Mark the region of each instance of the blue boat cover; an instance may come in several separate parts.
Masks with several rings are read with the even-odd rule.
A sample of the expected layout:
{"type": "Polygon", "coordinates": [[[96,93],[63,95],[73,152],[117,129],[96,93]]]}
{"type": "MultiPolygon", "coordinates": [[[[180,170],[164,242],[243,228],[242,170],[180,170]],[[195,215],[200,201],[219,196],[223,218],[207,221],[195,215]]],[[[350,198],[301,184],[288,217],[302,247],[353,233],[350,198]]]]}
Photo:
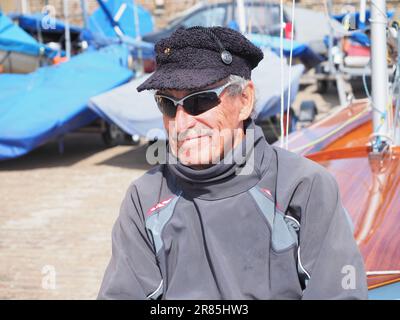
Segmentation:
{"type": "Polygon", "coordinates": [[[90,97],[102,93],[130,80],[132,73],[124,64],[127,60],[128,50],[122,46],[111,46],[98,51],[89,51],[74,57],[69,61],[58,65],[40,68],[36,72],[24,75],[16,74],[0,74],[0,160],[17,157],[25,154],[36,147],[52,139],[58,138],[64,134],[87,124],[94,120],[97,116],[86,107],[90,97]]]}
{"type": "MultiPolygon", "coordinates": [[[[13,19],[17,20],[20,27],[27,31],[32,32],[38,32],[40,29],[42,32],[57,33],[61,33],[65,31],[65,24],[62,20],[54,19],[54,24],[52,24],[50,28],[43,25],[42,24],[45,20],[46,15],[42,13],[36,13],[34,14],[10,14],[9,16],[13,19]]],[[[82,32],[82,28],[74,25],[69,26],[71,33],[78,33],[78,34],[82,32]]]]}
{"type": "Polygon", "coordinates": [[[12,20],[1,12],[0,13],[0,50],[4,51],[8,51],[21,53],[33,56],[38,56],[44,54],[49,57],[55,56],[58,53],[46,46],[39,43],[31,36],[18,26],[12,22],[12,20]]]}
{"type": "MultiPolygon", "coordinates": [[[[151,13],[139,5],[134,5],[132,0],[112,0],[104,3],[109,12],[119,25],[126,37],[136,38],[135,19],[134,10],[137,10],[137,14],[139,23],[139,30],[141,37],[145,34],[153,31],[153,19],[151,13]]],[[[105,12],[100,7],[89,17],[89,29],[95,38],[116,38],[117,36],[105,12]]]]}
{"type": "MultiPolygon", "coordinates": [[[[325,60],[323,57],[316,53],[306,44],[300,43],[296,41],[293,41],[293,49],[292,53],[293,57],[297,57],[301,59],[302,63],[303,63],[309,66],[314,66],[325,60]]],[[[278,54],[280,53],[281,42],[279,37],[261,34],[249,33],[245,35],[252,43],[261,48],[268,48],[278,54]]],[[[283,39],[283,54],[286,56],[290,56],[291,42],[289,39],[283,39]]]]}
{"type": "MultiPolygon", "coordinates": [[[[363,24],[361,23],[360,18],[360,12],[349,13],[351,17],[354,17],[355,23],[355,28],[358,29],[364,29],[369,23],[371,15],[371,11],[366,9],[365,14],[365,23],[363,24]]],[[[348,13],[341,13],[343,14],[332,15],[332,18],[342,23],[344,17],[348,15],[348,13]]],[[[387,14],[387,18],[390,19],[394,16],[394,10],[388,10],[386,14],[387,14]]]]}
{"type": "MultiPolygon", "coordinates": [[[[246,34],[246,36],[251,42],[259,47],[265,48],[269,48],[279,54],[280,46],[280,37],[278,37],[267,35],[251,33],[252,34],[246,34]]],[[[307,49],[307,45],[296,42],[298,41],[293,41],[293,57],[297,57],[303,54],[307,49]]],[[[289,56],[290,53],[291,41],[287,39],[283,39],[283,52],[285,56],[289,56]]]]}
{"type": "Polygon", "coordinates": [[[350,35],[351,40],[352,40],[366,47],[370,47],[371,43],[371,42],[370,38],[364,33],[362,32],[355,32],[350,35]]]}
{"type": "Polygon", "coordinates": [[[144,59],[152,59],[155,57],[154,44],[140,41],[136,37],[135,18],[134,10],[137,10],[139,25],[139,31],[141,36],[145,34],[153,31],[153,18],[149,12],[139,5],[134,5],[132,0],[110,0],[106,2],[102,2],[102,4],[113,19],[117,22],[124,34],[122,38],[117,35],[112,24],[116,22],[111,22],[102,8],[98,8],[89,18],[88,29],[84,29],[81,35],[82,39],[87,41],[90,45],[96,48],[115,43],[123,42],[128,45],[132,56],[136,58],[140,55],[144,59]]]}
{"type": "MultiPolygon", "coordinates": [[[[158,138],[163,140],[166,136],[163,126],[162,116],[155,103],[152,91],[144,91],[140,93],[135,89],[150,75],[145,75],[135,79],[124,85],[110,91],[94,97],[90,99],[89,107],[93,110],[101,117],[107,121],[115,124],[127,133],[133,135],[137,134],[150,139],[158,138]]],[[[280,60],[278,56],[269,50],[264,50],[264,58],[252,72],[252,80],[254,81],[256,89],[256,104],[255,109],[258,115],[257,119],[262,120],[280,112],[281,105],[280,68],[280,60]]],[[[291,84],[290,103],[292,103],[298,93],[299,81],[304,69],[303,65],[299,64],[291,67],[291,84]]],[[[289,66],[285,64],[284,69],[284,108],[287,109],[287,101],[289,84],[288,80],[289,66]]]]}

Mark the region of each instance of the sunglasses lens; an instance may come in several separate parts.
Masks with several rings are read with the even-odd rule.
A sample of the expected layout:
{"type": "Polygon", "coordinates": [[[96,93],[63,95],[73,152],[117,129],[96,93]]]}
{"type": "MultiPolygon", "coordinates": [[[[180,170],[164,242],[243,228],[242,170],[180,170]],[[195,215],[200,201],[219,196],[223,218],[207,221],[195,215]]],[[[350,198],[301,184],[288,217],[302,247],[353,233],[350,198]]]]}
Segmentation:
{"type": "Polygon", "coordinates": [[[174,104],[171,100],[165,97],[159,96],[155,96],[156,104],[157,102],[158,107],[163,114],[171,118],[174,118],[176,115],[176,111],[177,109],[174,104]]]}
{"type": "MultiPolygon", "coordinates": [[[[220,100],[218,96],[215,92],[204,92],[191,96],[184,100],[183,104],[185,111],[191,115],[199,115],[213,108],[219,104],[220,100]]],[[[177,107],[175,106],[174,102],[166,97],[156,95],[155,98],[157,104],[161,112],[168,117],[173,118],[176,116],[177,107]]]]}
{"type": "Polygon", "coordinates": [[[205,93],[200,93],[187,98],[184,102],[184,108],[189,114],[194,115],[199,115],[213,108],[219,104],[220,100],[218,96],[215,92],[203,92],[205,93]]]}

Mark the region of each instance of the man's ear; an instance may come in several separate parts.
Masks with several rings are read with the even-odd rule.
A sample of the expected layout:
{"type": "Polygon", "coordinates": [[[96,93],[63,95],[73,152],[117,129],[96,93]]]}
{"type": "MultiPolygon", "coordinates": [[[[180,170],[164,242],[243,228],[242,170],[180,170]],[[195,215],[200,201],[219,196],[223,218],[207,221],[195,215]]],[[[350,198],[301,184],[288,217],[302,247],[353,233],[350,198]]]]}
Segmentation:
{"type": "Polygon", "coordinates": [[[242,106],[242,107],[240,111],[239,118],[240,121],[243,121],[249,118],[254,107],[254,100],[255,92],[254,83],[251,81],[249,81],[245,88],[242,91],[240,98],[242,106]]]}

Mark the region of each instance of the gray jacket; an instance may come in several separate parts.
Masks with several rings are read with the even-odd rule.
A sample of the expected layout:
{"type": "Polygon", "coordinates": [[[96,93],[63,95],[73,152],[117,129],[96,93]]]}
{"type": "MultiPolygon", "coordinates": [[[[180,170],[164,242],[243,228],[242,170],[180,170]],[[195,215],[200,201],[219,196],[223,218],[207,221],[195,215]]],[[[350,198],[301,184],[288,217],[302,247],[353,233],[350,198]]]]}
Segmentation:
{"type": "Polygon", "coordinates": [[[267,143],[260,128],[251,123],[250,127],[255,128],[254,159],[254,170],[248,175],[238,175],[236,170],[248,160],[235,162],[230,165],[221,163],[204,170],[193,170],[178,163],[157,166],[132,183],[127,192],[112,232],[112,257],[104,276],[98,298],[105,299],[367,299],[366,276],[362,258],[353,236],[348,217],[341,203],[336,181],[323,167],[307,159],[267,143]]]}

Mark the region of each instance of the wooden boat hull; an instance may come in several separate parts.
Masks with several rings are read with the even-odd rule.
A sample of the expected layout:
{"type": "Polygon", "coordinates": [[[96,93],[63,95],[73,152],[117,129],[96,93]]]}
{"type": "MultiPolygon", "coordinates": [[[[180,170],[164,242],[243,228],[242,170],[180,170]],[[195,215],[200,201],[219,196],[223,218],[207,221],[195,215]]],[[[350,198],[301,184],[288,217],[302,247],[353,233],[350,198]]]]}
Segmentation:
{"type": "Polygon", "coordinates": [[[337,180],[340,190],[343,205],[350,214],[354,224],[354,235],[363,256],[367,272],[369,290],[400,281],[400,157],[400,147],[395,147],[381,159],[371,156],[368,144],[369,138],[372,133],[372,113],[366,100],[361,100],[328,116],[323,120],[291,135],[289,139],[289,149],[303,155],[325,167],[337,180]]]}

